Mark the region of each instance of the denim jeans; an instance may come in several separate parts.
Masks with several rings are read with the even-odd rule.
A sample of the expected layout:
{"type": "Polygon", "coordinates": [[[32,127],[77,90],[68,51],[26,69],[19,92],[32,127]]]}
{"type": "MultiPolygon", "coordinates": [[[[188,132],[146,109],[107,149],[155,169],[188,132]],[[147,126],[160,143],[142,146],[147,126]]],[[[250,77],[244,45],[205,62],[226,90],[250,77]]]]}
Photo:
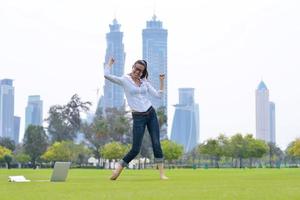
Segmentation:
{"type": "Polygon", "coordinates": [[[134,112],[132,113],[133,121],[133,136],[132,147],[130,151],[125,155],[123,159],[119,162],[123,167],[128,166],[128,163],[136,157],[140,151],[144,134],[146,125],[151,138],[152,146],[156,163],[162,163],[163,161],[163,153],[161,148],[160,139],[160,134],[158,121],[156,113],[154,108],[150,107],[147,112],[139,113],[134,112]]]}

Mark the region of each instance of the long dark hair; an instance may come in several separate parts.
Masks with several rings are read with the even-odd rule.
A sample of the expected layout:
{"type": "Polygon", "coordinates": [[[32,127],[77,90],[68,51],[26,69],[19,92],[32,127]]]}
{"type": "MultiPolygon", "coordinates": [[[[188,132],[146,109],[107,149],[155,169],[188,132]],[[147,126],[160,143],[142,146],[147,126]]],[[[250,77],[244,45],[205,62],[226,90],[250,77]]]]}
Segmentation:
{"type": "Polygon", "coordinates": [[[147,63],[145,60],[137,60],[134,64],[133,66],[135,66],[135,64],[140,64],[144,66],[144,70],[142,76],[140,77],[141,79],[146,78],[147,79],[148,78],[147,63]]]}

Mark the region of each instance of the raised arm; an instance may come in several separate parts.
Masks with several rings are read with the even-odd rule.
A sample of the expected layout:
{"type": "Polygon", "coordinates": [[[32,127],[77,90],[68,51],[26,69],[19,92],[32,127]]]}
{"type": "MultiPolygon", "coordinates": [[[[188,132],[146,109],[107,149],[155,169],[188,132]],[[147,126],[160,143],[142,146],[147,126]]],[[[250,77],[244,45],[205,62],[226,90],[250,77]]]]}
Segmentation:
{"type": "Polygon", "coordinates": [[[160,75],[160,90],[157,90],[148,82],[147,81],[149,92],[152,96],[159,98],[162,98],[163,97],[164,83],[164,75],[160,75]]]}
{"type": "Polygon", "coordinates": [[[114,58],[110,58],[108,63],[106,65],[105,63],[104,70],[104,77],[108,80],[119,85],[123,85],[123,78],[118,76],[112,75],[111,73],[111,69],[115,61],[114,58]]]}

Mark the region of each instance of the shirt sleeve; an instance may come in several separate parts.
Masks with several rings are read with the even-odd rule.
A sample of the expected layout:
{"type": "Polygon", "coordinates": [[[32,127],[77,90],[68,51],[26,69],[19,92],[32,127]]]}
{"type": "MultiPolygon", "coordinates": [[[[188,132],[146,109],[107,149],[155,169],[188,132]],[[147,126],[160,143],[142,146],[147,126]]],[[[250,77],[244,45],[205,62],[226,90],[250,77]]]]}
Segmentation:
{"type": "Polygon", "coordinates": [[[146,82],[149,93],[153,96],[158,98],[162,98],[163,96],[163,90],[156,90],[147,80],[146,82]]]}
{"type": "Polygon", "coordinates": [[[123,77],[116,76],[111,74],[111,70],[109,66],[107,65],[105,65],[104,68],[104,77],[108,80],[119,85],[123,85],[123,77]]]}

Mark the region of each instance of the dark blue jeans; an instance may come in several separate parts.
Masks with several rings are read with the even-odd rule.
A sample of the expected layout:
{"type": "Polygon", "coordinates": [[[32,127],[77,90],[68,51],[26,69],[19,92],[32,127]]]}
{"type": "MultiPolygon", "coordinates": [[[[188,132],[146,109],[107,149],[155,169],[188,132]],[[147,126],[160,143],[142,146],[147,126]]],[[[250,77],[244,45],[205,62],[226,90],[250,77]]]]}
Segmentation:
{"type": "Polygon", "coordinates": [[[124,157],[120,162],[120,163],[123,167],[128,166],[128,163],[132,160],[139,154],[141,147],[146,125],[151,138],[152,146],[156,163],[162,163],[163,161],[163,153],[161,148],[160,139],[160,134],[158,121],[156,113],[154,108],[150,107],[147,112],[140,113],[134,112],[132,113],[133,121],[133,136],[132,147],[131,149],[124,157]]]}

